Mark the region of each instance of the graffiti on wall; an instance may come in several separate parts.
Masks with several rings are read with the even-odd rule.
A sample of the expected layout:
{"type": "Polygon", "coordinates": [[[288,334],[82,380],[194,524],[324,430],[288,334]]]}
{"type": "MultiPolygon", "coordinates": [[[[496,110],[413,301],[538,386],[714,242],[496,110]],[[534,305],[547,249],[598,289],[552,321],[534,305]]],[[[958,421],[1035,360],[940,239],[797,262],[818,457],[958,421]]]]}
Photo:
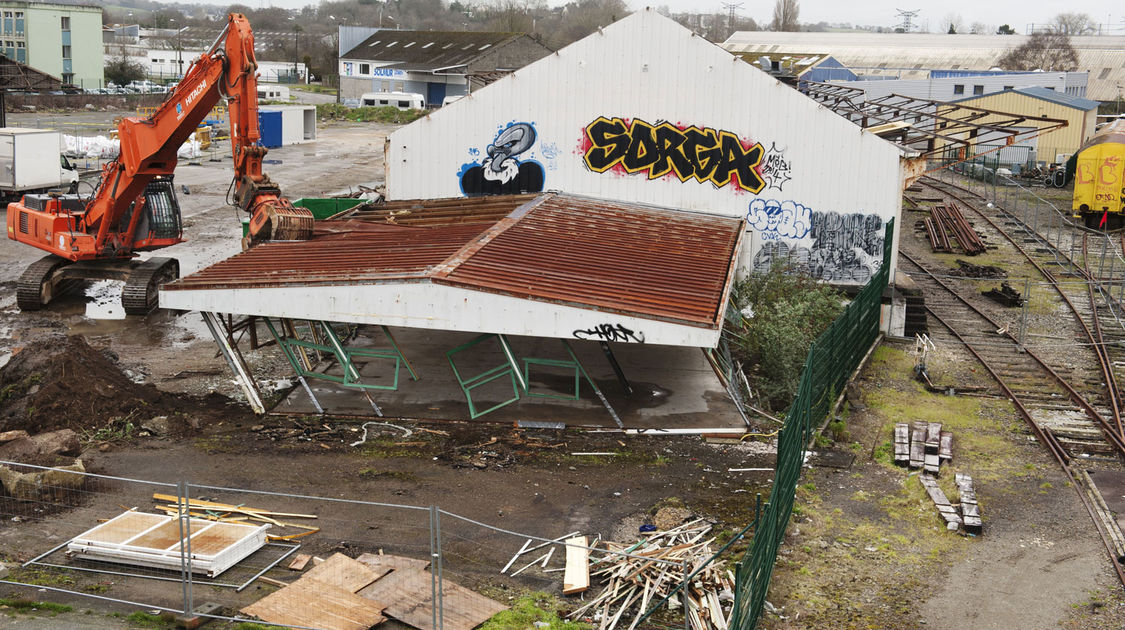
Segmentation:
{"type": "Polygon", "coordinates": [[[717,188],[730,187],[757,193],[766,186],[759,168],[764,154],[762,144],[745,142],[732,132],[697,126],[683,127],[667,122],[649,123],[642,120],[599,117],[584,128],[581,148],[585,164],[593,172],[604,173],[613,169],[629,174],[644,174],[649,180],[673,176],[684,182],[692,178],[701,183],[709,182],[717,188]]]}
{"type": "Polygon", "coordinates": [[[771,147],[764,159],[761,166],[761,171],[762,177],[767,183],[769,188],[781,191],[785,183],[791,179],[791,171],[792,165],[785,155],[785,150],[777,148],[775,143],[771,142],[771,147]]]}
{"type": "Polygon", "coordinates": [[[637,332],[624,326],[620,323],[616,324],[603,323],[589,329],[578,329],[572,332],[574,337],[578,339],[603,341],[610,342],[628,342],[645,343],[645,337],[643,332],[637,332]]]}
{"type": "Polygon", "coordinates": [[[806,236],[812,242],[808,247],[800,243],[774,240],[764,243],[754,257],[753,266],[755,272],[765,272],[775,264],[786,264],[822,280],[845,283],[866,283],[882,263],[884,232],[883,220],[876,214],[824,212],[811,212],[811,226],[806,236]]]}
{"type": "MultiPolygon", "coordinates": [[[[462,193],[469,196],[500,194],[512,194],[543,191],[544,169],[540,163],[532,159],[519,159],[520,154],[526,154],[535,144],[537,136],[534,126],[526,122],[513,122],[502,128],[485,150],[486,157],[463,165],[458,174],[462,193]]],[[[471,150],[470,155],[479,156],[479,150],[471,150]]]]}
{"type": "Polygon", "coordinates": [[[792,201],[783,201],[756,199],[750,203],[747,219],[749,226],[759,232],[763,240],[794,239],[800,239],[805,237],[811,229],[811,212],[807,207],[792,201]]]}

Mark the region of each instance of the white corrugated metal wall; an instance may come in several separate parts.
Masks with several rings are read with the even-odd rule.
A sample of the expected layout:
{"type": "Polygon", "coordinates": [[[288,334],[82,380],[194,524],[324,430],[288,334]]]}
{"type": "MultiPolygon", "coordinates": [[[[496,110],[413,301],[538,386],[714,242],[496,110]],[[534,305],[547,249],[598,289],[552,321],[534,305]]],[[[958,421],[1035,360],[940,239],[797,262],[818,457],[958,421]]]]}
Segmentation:
{"type": "Polygon", "coordinates": [[[837,282],[863,283],[877,263],[885,220],[898,216],[901,203],[901,179],[898,148],[860,128],[652,10],[634,14],[390,135],[387,159],[387,192],[390,199],[451,197],[475,190],[541,189],[747,217],[752,229],[740,265],[765,266],[779,255],[807,265],[815,274],[837,282]],[[620,162],[598,173],[598,156],[633,142],[635,164],[646,164],[645,155],[674,156],[688,173],[628,169],[620,162]],[[730,160],[716,159],[704,150],[696,163],[687,162],[674,146],[685,138],[706,145],[726,135],[730,160]],[[750,182],[726,181],[725,174],[733,160],[760,158],[750,182]],[[588,128],[599,119],[622,119],[626,132],[605,135],[588,128]],[[505,166],[490,165],[489,146],[506,145],[497,161],[505,166]],[[656,137],[671,149],[643,148],[656,137]],[[659,134],[646,129],[667,122],[659,134]],[[735,150],[729,142],[732,135],[741,141],[735,150]]]}

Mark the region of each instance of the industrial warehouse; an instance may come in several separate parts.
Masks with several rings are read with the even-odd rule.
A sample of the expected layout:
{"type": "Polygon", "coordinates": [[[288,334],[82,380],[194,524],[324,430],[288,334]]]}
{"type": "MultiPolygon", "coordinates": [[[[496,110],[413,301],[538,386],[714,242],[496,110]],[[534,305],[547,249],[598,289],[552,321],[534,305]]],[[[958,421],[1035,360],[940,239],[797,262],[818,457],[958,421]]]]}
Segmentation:
{"type": "MultiPolygon", "coordinates": [[[[694,628],[1119,627],[1125,623],[1125,425],[1118,390],[1125,291],[1121,99],[1105,86],[1125,60],[1111,26],[1063,13],[1023,34],[960,34],[960,17],[928,35],[905,10],[896,34],[839,26],[824,34],[796,28],[797,2],[778,0],[772,23],[662,9],[527,8],[527,23],[482,7],[416,12],[408,5],[334,3],[292,11],[104,13],[104,78],[60,79],[33,57],[0,65],[5,206],[0,351],[0,597],[14,622],[62,627],[281,627],[319,629],[694,628]],[[1023,61],[1043,38],[1067,36],[1074,56],[1029,68],[1023,61]],[[132,64],[147,74],[126,88],[108,77],[132,64]]],[[[59,27],[65,40],[86,37],[61,9],[56,21],[12,24],[28,38],[59,27]]]]}

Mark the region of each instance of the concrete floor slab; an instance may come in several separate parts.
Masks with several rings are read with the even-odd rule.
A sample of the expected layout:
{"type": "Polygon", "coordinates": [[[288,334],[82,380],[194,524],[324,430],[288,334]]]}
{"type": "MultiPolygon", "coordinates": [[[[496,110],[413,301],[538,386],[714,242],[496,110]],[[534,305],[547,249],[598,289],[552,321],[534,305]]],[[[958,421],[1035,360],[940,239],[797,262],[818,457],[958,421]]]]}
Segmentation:
{"type": "MultiPolygon", "coordinates": [[[[628,396],[597,342],[569,340],[569,344],[628,429],[655,429],[741,428],[746,425],[701,351],[695,348],[633,344],[613,344],[613,351],[634,392],[628,396]]],[[[463,421],[471,420],[467,402],[444,353],[475,338],[477,334],[397,328],[391,330],[403,354],[421,377],[413,382],[405,368],[400,371],[398,391],[371,390],[371,395],[387,417],[463,421]]],[[[518,421],[561,422],[568,426],[615,427],[614,421],[586,381],[581,379],[579,400],[566,400],[522,395],[519,401],[477,418],[483,422],[514,423],[518,421]]],[[[315,395],[327,412],[340,415],[376,416],[361,392],[325,381],[310,379],[315,395]]],[[[534,368],[530,375],[529,392],[565,396],[574,392],[574,371],[557,368],[534,368]]],[[[477,374],[504,363],[498,342],[482,343],[454,357],[462,375],[477,374]]],[[[560,340],[528,337],[508,337],[522,368],[522,358],[565,359],[569,358],[560,340]]],[[[510,378],[503,378],[472,391],[478,408],[485,408],[514,395],[510,378]]],[[[307,415],[317,413],[304,389],[298,386],[272,410],[276,413],[307,415]]],[[[364,381],[373,384],[392,383],[392,362],[377,359],[360,368],[364,381]]],[[[390,346],[378,328],[367,327],[349,346],[386,348],[390,346]]]]}

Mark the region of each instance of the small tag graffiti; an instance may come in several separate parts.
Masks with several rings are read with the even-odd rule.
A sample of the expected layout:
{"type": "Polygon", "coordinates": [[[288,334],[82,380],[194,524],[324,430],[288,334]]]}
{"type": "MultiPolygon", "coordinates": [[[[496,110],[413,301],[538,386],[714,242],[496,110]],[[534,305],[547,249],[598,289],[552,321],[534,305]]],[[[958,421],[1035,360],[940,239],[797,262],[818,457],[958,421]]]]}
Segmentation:
{"type": "Polygon", "coordinates": [[[683,182],[693,178],[700,183],[709,182],[717,188],[730,186],[756,193],[764,188],[765,184],[758,170],[764,152],[761,143],[747,145],[733,132],[693,126],[684,129],[665,121],[654,125],[638,119],[628,122],[624,119],[599,117],[584,128],[583,149],[584,163],[592,171],[600,174],[617,167],[630,174],[645,174],[649,180],[673,175],[683,182]]]}
{"type": "Polygon", "coordinates": [[[756,199],[750,204],[747,216],[747,221],[750,226],[759,232],[763,240],[792,239],[804,238],[810,230],[812,221],[810,209],[793,201],[784,201],[756,199]]]}
{"type": "Polygon", "coordinates": [[[610,342],[631,342],[644,343],[644,336],[643,332],[636,332],[620,324],[609,324],[607,323],[598,325],[593,328],[576,330],[572,333],[575,338],[585,340],[594,340],[610,342]]]}
{"type": "Polygon", "coordinates": [[[777,148],[775,144],[771,142],[771,147],[764,160],[761,167],[761,172],[763,179],[767,182],[770,189],[775,189],[781,191],[785,183],[790,180],[791,164],[786,158],[784,154],[784,150],[777,148]]]}

